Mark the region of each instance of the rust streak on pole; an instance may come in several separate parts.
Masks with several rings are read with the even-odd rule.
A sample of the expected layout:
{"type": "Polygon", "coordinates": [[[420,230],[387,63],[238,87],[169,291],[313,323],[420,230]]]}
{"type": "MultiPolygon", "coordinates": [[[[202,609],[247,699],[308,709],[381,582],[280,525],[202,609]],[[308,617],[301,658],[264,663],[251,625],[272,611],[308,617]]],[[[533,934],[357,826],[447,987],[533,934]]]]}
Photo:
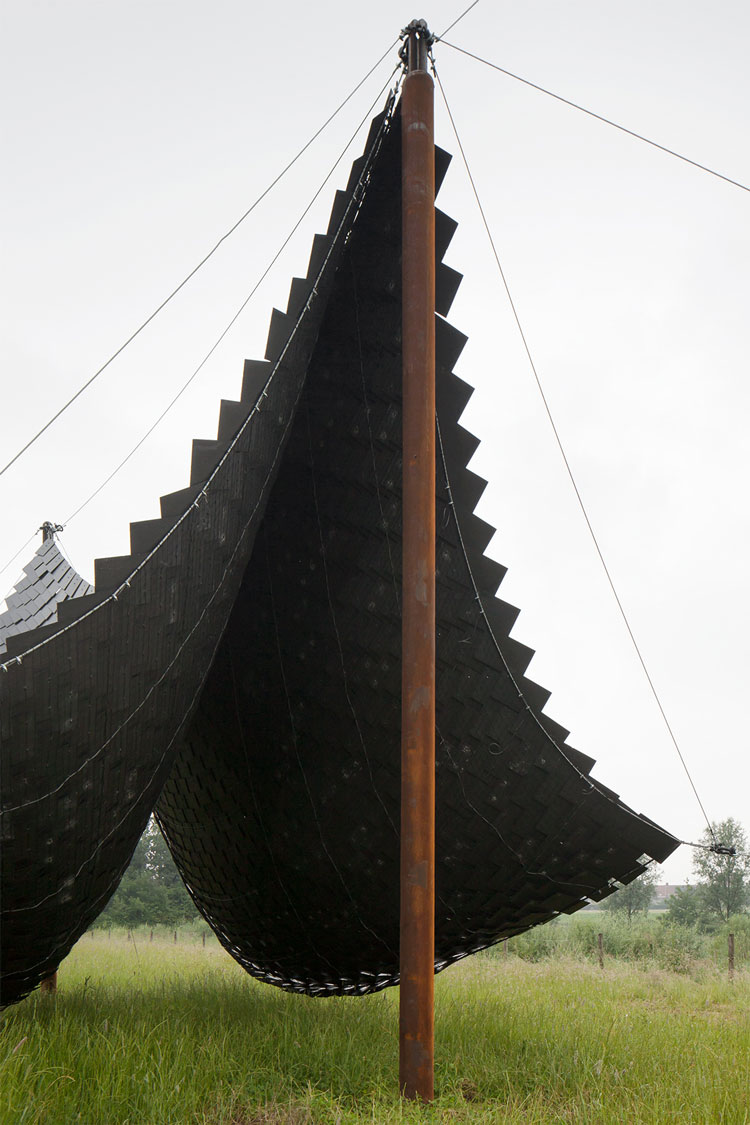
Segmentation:
{"type": "Polygon", "coordinates": [[[434,1094],[434,909],[435,821],[435,260],[433,81],[427,70],[427,41],[412,24],[409,29],[407,74],[402,94],[403,380],[403,612],[400,987],[400,1090],[408,1098],[432,1101],[434,1094]]]}

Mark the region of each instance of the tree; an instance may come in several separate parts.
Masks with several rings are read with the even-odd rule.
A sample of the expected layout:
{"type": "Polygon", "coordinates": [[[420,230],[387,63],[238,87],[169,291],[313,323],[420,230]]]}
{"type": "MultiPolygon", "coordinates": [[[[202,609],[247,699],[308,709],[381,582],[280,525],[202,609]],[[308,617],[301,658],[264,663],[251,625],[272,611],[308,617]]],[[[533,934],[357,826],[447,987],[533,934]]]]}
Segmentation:
{"type": "Polygon", "coordinates": [[[197,915],[196,909],[186,890],[166,844],[153,817],[152,817],[137,845],[130,863],[117,890],[98,920],[98,925],[121,925],[126,926],[166,924],[176,925],[197,915]]]}
{"type": "Polygon", "coordinates": [[[731,817],[723,821],[712,823],[713,835],[706,829],[699,840],[706,850],[696,850],[693,861],[693,870],[699,880],[701,897],[706,910],[723,921],[728,921],[730,917],[741,912],[750,901],[750,859],[747,836],[740,823],[731,817]],[[715,839],[720,845],[736,849],[736,855],[721,855],[709,850],[715,839]]]}
{"type": "Polygon", "coordinates": [[[693,886],[678,887],[669,898],[665,918],[669,923],[686,926],[696,926],[700,921],[705,909],[700,888],[693,886]]]}
{"type": "Polygon", "coordinates": [[[626,885],[622,885],[611,895],[602,901],[602,907],[610,913],[625,913],[630,923],[635,913],[647,913],[652,900],[657,876],[656,871],[652,866],[636,879],[626,885]]]}

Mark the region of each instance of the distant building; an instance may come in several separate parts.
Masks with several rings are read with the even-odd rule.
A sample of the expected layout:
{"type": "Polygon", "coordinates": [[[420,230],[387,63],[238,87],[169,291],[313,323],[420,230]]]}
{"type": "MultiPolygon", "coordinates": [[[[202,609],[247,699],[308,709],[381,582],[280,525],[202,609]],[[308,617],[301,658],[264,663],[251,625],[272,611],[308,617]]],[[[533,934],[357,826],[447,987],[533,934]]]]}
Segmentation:
{"type": "Polygon", "coordinates": [[[676,891],[687,889],[689,884],[664,884],[655,886],[651,905],[652,909],[666,909],[669,900],[676,891]]]}

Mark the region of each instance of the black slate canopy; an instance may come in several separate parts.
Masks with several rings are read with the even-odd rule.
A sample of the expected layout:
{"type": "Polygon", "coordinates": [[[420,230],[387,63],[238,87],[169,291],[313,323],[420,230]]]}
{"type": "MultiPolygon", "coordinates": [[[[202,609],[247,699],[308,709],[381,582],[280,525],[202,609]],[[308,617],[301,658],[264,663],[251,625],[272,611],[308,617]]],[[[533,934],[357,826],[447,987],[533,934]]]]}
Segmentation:
{"type": "MultiPolygon", "coordinates": [[[[0,666],[0,750],[2,770],[2,916],[0,934],[2,1003],[18,1000],[55,968],[112,895],[153,806],[188,889],[226,948],[254,976],[288,989],[316,994],[371,992],[398,981],[401,453],[400,346],[400,148],[392,103],[375,122],[345,192],[338,192],[327,234],[315,238],[307,278],[293,280],[287,313],[273,312],[265,361],[246,363],[241,402],[223,402],[217,442],[194,442],[191,486],[162,500],[162,518],[131,525],[131,556],[97,561],[95,591],[60,604],[56,623],[10,638],[0,666]]],[[[445,319],[460,277],[441,261],[456,225],[437,213],[438,638],[436,968],[603,895],[675,849],[677,841],[590,777],[592,761],[566,744],[567,733],[541,711],[549,695],[523,675],[532,653],[508,636],[518,611],[494,596],[505,571],[482,554],[494,530],[472,515],[484,483],[465,467],[478,443],[458,422],[471,390],[451,371],[465,340],[445,319]]],[[[438,181],[449,160],[438,153],[438,181]]]]}

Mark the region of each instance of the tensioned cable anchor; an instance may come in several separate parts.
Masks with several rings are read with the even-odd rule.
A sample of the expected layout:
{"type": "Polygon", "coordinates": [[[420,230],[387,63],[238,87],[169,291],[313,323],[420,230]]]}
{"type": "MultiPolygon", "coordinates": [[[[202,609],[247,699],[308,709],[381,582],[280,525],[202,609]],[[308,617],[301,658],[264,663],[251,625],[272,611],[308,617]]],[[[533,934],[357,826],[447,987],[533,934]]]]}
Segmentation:
{"type": "Polygon", "coordinates": [[[55,535],[62,532],[65,529],[63,525],[49,521],[45,521],[37,530],[42,532],[43,538],[43,543],[51,540],[54,541],[55,535]]]}
{"type": "Polygon", "coordinates": [[[718,842],[707,844],[684,840],[680,839],[680,845],[691,847],[695,850],[701,850],[712,853],[732,857],[742,856],[750,853],[739,851],[735,846],[725,845],[718,842]]]}
{"type": "Polygon", "coordinates": [[[406,28],[402,29],[399,37],[403,43],[399,51],[399,58],[407,70],[426,70],[425,58],[431,56],[432,48],[437,39],[430,31],[426,21],[422,19],[413,19],[406,28]]]}

